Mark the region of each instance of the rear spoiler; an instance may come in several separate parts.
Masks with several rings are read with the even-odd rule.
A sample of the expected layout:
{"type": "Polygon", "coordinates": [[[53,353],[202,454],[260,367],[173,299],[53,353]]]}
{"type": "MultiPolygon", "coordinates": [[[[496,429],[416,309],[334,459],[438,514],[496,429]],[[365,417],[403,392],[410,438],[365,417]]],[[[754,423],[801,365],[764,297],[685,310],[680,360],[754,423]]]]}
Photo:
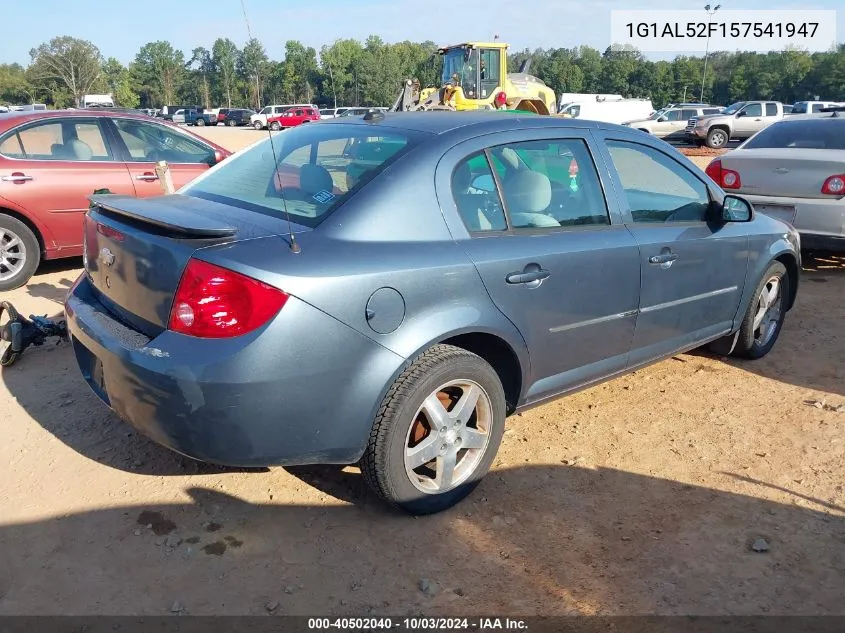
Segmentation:
{"type": "MultiPolygon", "coordinates": [[[[220,220],[186,209],[182,206],[169,204],[171,197],[166,195],[147,198],[142,198],[126,195],[97,193],[88,197],[92,208],[99,208],[106,212],[155,227],[184,238],[218,238],[235,236],[239,229],[220,220]]],[[[184,196],[178,198],[183,201],[184,196]]]]}

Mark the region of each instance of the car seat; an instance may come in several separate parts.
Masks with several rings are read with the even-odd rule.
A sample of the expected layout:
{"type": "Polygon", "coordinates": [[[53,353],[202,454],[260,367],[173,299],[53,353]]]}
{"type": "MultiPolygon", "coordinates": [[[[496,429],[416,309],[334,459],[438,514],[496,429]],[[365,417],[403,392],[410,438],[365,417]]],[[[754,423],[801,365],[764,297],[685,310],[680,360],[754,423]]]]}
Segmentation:
{"type": "Polygon", "coordinates": [[[333,192],[334,188],[334,183],[330,173],[322,166],[308,163],[304,165],[300,168],[300,182],[299,189],[309,195],[312,195],[322,191],[333,192]]]}
{"type": "Polygon", "coordinates": [[[551,182],[548,177],[541,173],[527,169],[522,169],[510,174],[502,185],[503,193],[514,227],[560,227],[559,222],[546,212],[551,202],[552,194],[551,182]]]}

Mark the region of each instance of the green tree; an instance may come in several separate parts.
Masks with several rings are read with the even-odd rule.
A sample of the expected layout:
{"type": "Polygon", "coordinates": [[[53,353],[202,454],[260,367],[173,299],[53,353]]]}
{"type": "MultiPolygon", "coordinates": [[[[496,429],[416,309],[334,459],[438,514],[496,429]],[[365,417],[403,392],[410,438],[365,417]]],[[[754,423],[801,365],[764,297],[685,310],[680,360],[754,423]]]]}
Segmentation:
{"type": "Polygon", "coordinates": [[[232,108],[235,86],[237,62],[239,55],[238,47],[229,38],[218,38],[214,43],[212,47],[212,59],[218,76],[219,84],[219,96],[221,103],[225,103],[227,107],[232,108]]]}
{"type": "Polygon", "coordinates": [[[257,111],[261,108],[263,91],[265,80],[264,74],[268,66],[268,59],[265,49],[258,39],[252,38],[247,43],[242,50],[238,60],[238,71],[243,81],[249,88],[250,102],[257,111]]]}
{"type": "Polygon", "coordinates": [[[104,63],[102,69],[102,82],[104,90],[112,94],[116,105],[130,108],[134,108],[138,107],[140,100],[139,96],[135,89],[131,71],[120,63],[116,58],[110,57],[104,63]]]}
{"type": "Polygon", "coordinates": [[[67,36],[59,36],[31,50],[30,55],[32,61],[28,71],[30,81],[39,87],[53,89],[62,87],[66,88],[77,106],[84,95],[89,93],[100,78],[102,59],[99,49],[89,41],[67,36]]]}
{"type": "Polygon", "coordinates": [[[185,76],[186,66],[183,52],[174,48],[168,41],[156,41],[144,45],[137,54],[133,68],[138,79],[145,87],[150,102],[166,105],[175,103],[178,90],[185,76]]]}

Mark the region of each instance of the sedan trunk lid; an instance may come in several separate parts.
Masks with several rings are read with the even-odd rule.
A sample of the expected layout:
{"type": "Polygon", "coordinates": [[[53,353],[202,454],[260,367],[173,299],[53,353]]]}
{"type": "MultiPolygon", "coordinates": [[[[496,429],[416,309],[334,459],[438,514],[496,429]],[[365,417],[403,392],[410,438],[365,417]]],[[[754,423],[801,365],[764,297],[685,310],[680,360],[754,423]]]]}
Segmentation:
{"type": "MultiPolygon", "coordinates": [[[[151,338],[167,328],[172,300],[187,262],[198,249],[287,233],[288,223],[262,214],[232,208],[223,204],[179,194],[142,199],[130,196],[100,195],[90,197],[91,206],[85,218],[84,231],[84,261],[86,273],[100,302],[114,317],[151,338]]],[[[290,224],[293,231],[311,230],[300,225],[290,224]]]]}
{"type": "Polygon", "coordinates": [[[721,157],[722,168],[735,171],[740,175],[741,188],[733,191],[741,194],[801,198],[830,198],[821,192],[824,182],[831,176],[845,173],[845,150],[825,150],[789,147],[791,148],[751,149],[740,149],[727,153],[721,157]]]}

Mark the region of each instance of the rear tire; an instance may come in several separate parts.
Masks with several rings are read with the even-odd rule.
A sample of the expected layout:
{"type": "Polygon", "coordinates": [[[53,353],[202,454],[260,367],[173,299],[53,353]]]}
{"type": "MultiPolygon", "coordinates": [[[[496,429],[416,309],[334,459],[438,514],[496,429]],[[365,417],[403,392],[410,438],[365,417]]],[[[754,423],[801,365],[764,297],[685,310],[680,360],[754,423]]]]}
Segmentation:
{"type": "Polygon", "coordinates": [[[227,125],[232,127],[237,125],[236,121],[233,119],[231,119],[227,121],[227,125]]]}
{"type": "Polygon", "coordinates": [[[489,469],[498,450],[504,430],[506,411],[505,395],[500,379],[493,368],[479,356],[457,347],[439,344],[428,349],[409,365],[391,387],[378,410],[360,466],[365,479],[376,494],[389,503],[411,514],[422,515],[440,512],[456,504],[472,492],[489,469]]]}
{"type": "Polygon", "coordinates": [[[40,246],[38,240],[31,230],[25,224],[13,217],[0,214],[0,291],[8,291],[24,286],[36,271],[40,262],[41,256],[40,246]]]}
{"type": "Polygon", "coordinates": [[[786,311],[786,302],[790,292],[790,280],[786,267],[776,260],[770,264],[759,282],[741,325],[736,344],[732,353],[736,357],[755,360],[763,357],[771,350],[778,338],[784,322],[786,311]]]}

